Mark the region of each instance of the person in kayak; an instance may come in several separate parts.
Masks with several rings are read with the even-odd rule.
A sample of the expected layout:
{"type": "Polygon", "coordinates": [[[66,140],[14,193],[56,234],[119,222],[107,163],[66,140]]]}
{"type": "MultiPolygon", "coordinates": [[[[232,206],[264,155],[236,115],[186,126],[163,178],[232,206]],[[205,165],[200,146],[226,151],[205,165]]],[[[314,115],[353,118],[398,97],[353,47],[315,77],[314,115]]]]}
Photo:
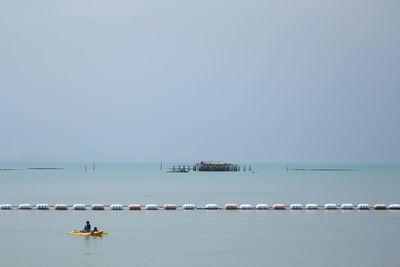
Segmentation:
{"type": "Polygon", "coordinates": [[[103,231],[99,231],[96,226],[95,228],[94,226],[93,232],[92,230],[91,235],[98,236],[102,236],[103,235],[103,231]]]}
{"type": "Polygon", "coordinates": [[[79,232],[86,233],[90,233],[91,231],[91,226],[89,221],[86,221],[86,225],[85,225],[83,230],[82,230],[79,232]]]}

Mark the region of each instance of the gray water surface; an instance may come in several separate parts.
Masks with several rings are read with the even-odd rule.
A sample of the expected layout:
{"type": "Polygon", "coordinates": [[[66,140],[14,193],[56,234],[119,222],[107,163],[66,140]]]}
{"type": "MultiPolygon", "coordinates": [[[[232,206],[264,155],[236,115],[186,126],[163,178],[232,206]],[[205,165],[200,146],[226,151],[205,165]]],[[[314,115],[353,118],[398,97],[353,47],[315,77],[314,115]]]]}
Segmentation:
{"type": "MultiPolygon", "coordinates": [[[[246,210],[228,211],[224,210],[128,211],[95,211],[15,210],[0,210],[0,252],[1,266],[264,266],[398,266],[400,259],[398,252],[400,236],[400,211],[390,210],[385,211],[305,210],[246,210]],[[69,231],[82,228],[86,220],[111,234],[100,237],[72,236],[69,231]]],[[[283,203],[288,205],[292,203],[363,203],[399,203],[399,165],[354,165],[359,171],[343,172],[331,172],[287,171],[284,164],[253,164],[256,173],[204,173],[170,174],[159,170],[158,164],[97,164],[96,170],[84,172],[83,164],[51,164],[45,165],[66,167],[61,171],[23,170],[27,163],[13,163],[22,170],[0,171],[0,203],[32,203],[65,204],[84,203],[122,204],[173,203],[178,204],[193,203],[200,207],[207,203],[216,203],[222,207],[227,203],[269,203],[283,203]]],[[[39,166],[36,162],[27,166],[39,166]]],[[[0,167],[9,167],[5,162],[0,167]]]]}

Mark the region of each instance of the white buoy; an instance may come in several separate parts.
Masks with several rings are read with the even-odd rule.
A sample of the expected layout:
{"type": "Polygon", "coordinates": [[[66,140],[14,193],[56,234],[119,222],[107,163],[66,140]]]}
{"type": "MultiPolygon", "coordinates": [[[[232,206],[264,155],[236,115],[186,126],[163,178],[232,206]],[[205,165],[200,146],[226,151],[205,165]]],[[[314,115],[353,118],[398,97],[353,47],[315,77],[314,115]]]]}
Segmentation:
{"type": "Polygon", "coordinates": [[[257,204],[256,207],[256,209],[265,210],[269,209],[269,208],[268,204],[257,204]]]}
{"type": "Polygon", "coordinates": [[[216,204],[206,204],[205,207],[205,209],[214,210],[218,209],[218,205],[216,204]]]}
{"type": "Polygon", "coordinates": [[[400,204],[390,204],[388,207],[388,209],[392,209],[399,210],[400,208],[400,204]]]}
{"type": "Polygon", "coordinates": [[[56,209],[54,210],[68,210],[68,206],[65,204],[55,204],[54,208],[56,209]]]}
{"type": "Polygon", "coordinates": [[[157,204],[146,204],[145,207],[146,210],[158,210],[159,208],[157,204]]]}
{"type": "Polygon", "coordinates": [[[129,206],[128,204],[128,209],[131,210],[141,210],[141,205],[139,204],[130,204],[129,206]]]}
{"type": "Polygon", "coordinates": [[[224,209],[229,210],[237,210],[238,208],[237,204],[225,204],[224,209]]]}
{"type": "Polygon", "coordinates": [[[375,206],[374,204],[374,209],[379,210],[386,210],[387,208],[386,204],[376,204],[375,206]]]}
{"type": "Polygon", "coordinates": [[[110,210],[123,210],[123,205],[121,204],[114,204],[110,205],[110,210]]]}
{"type": "Polygon", "coordinates": [[[194,210],[196,208],[194,204],[185,204],[181,207],[185,210],[194,210]]]}
{"type": "Polygon", "coordinates": [[[10,210],[14,207],[10,204],[1,204],[0,207],[1,210],[10,210]]]}
{"type": "Polygon", "coordinates": [[[104,210],[104,205],[102,204],[92,204],[91,207],[92,210],[104,210]]]}
{"type": "Polygon", "coordinates": [[[332,210],[337,209],[337,207],[338,209],[337,204],[331,203],[325,204],[325,209],[332,210]]]}
{"type": "Polygon", "coordinates": [[[86,210],[86,205],[84,204],[74,204],[73,207],[74,210],[86,210]]]}
{"type": "Polygon", "coordinates": [[[36,209],[41,210],[49,210],[49,205],[47,204],[37,204],[36,207],[36,209]]]}
{"type": "Polygon", "coordinates": [[[175,204],[165,204],[163,208],[165,209],[163,210],[176,210],[176,208],[177,208],[175,204]]]}
{"type": "Polygon", "coordinates": [[[291,204],[290,207],[290,209],[297,210],[303,209],[303,205],[301,204],[291,204]]]}
{"type": "Polygon", "coordinates": [[[354,209],[354,208],[353,204],[349,203],[345,203],[341,205],[341,209],[350,210],[354,209]]]}
{"type": "Polygon", "coordinates": [[[310,203],[311,204],[306,204],[305,208],[309,210],[315,210],[319,209],[319,208],[318,204],[310,203]]]}
{"type": "Polygon", "coordinates": [[[242,210],[248,210],[253,208],[251,204],[242,204],[238,207],[242,210]]]}
{"type": "Polygon", "coordinates": [[[18,209],[22,209],[27,210],[33,209],[32,208],[31,204],[19,204],[18,209]]]}
{"type": "Polygon", "coordinates": [[[369,204],[361,203],[362,204],[358,204],[357,207],[359,210],[369,210],[370,209],[370,205],[369,204]]]}
{"type": "Polygon", "coordinates": [[[286,208],[284,204],[273,204],[272,208],[276,210],[284,210],[286,208]]]}

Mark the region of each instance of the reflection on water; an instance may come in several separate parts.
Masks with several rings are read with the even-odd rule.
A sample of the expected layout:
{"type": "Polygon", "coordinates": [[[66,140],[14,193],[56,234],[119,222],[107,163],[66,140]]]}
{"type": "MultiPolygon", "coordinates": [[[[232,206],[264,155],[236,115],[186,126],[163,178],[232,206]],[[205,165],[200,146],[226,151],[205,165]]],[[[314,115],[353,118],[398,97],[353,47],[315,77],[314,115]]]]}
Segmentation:
{"type": "Polygon", "coordinates": [[[86,248],[91,249],[95,249],[101,246],[101,241],[102,243],[103,236],[80,236],[78,237],[83,237],[85,241],[85,244],[86,248]]]}

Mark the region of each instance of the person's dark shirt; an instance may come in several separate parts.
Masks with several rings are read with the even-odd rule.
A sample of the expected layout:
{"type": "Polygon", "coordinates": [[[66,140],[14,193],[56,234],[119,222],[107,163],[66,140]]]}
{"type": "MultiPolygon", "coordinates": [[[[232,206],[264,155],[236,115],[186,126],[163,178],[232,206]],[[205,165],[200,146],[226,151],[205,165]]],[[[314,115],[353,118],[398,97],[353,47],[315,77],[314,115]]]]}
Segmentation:
{"type": "Polygon", "coordinates": [[[87,232],[91,232],[91,225],[90,224],[86,224],[84,227],[84,231],[87,232]]]}

